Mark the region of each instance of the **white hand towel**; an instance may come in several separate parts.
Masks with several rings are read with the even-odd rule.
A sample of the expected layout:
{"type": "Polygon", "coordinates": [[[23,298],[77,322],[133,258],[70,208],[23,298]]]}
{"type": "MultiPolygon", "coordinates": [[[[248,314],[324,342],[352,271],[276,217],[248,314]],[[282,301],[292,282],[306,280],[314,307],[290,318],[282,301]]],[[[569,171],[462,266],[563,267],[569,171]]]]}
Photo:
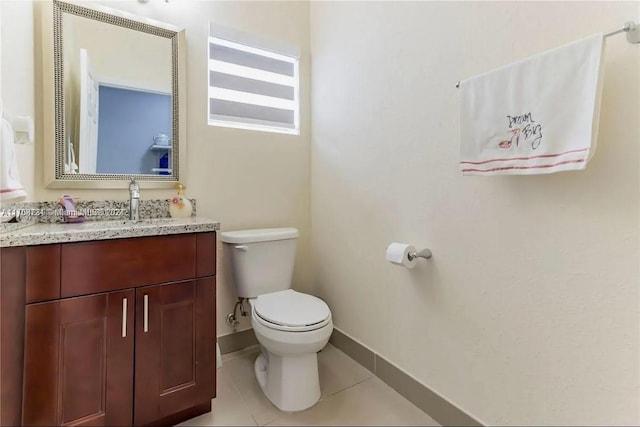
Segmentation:
{"type": "Polygon", "coordinates": [[[531,174],[543,174],[563,171],[584,169],[596,148],[602,81],[602,61],[604,46],[604,37],[601,33],[500,68],[461,82],[460,127],[460,168],[464,175],[531,174]]]}
{"type": "Polygon", "coordinates": [[[2,103],[0,100],[0,200],[24,199],[27,195],[21,183],[17,165],[17,161],[14,142],[14,132],[9,122],[2,117],[2,103]]]}

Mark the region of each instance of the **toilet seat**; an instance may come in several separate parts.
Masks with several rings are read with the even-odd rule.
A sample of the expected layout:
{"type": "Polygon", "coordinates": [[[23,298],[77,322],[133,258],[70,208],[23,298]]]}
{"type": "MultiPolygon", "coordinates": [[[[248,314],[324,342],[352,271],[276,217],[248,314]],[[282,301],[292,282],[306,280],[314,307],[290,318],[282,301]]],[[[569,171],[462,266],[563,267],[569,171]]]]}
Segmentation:
{"type": "Polygon", "coordinates": [[[284,331],[299,332],[310,331],[322,328],[331,322],[331,313],[326,303],[317,297],[289,289],[259,296],[253,302],[252,306],[256,321],[265,326],[272,329],[284,331]]]}

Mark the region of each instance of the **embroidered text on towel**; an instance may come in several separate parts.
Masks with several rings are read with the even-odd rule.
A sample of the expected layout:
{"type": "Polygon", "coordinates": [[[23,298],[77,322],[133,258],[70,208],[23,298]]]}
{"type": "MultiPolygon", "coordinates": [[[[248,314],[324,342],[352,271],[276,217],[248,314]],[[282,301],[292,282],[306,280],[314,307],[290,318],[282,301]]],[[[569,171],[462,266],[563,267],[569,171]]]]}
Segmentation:
{"type": "Polygon", "coordinates": [[[509,139],[502,140],[498,144],[499,147],[503,149],[509,149],[514,143],[517,148],[521,142],[530,144],[532,150],[536,150],[540,145],[542,141],[542,125],[535,122],[532,117],[532,113],[529,112],[525,114],[512,116],[507,114],[509,139]]]}

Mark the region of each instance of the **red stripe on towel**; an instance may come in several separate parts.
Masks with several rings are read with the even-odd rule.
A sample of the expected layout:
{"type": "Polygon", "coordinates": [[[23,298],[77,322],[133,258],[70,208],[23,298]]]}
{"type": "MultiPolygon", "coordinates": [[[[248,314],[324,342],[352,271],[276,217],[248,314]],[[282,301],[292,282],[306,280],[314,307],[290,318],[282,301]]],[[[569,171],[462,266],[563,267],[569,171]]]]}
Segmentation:
{"type": "Polygon", "coordinates": [[[2,189],[1,188],[0,193],[4,193],[23,190],[25,189],[22,187],[20,188],[6,189],[2,189]]]}
{"type": "Polygon", "coordinates": [[[571,160],[560,162],[553,164],[544,165],[526,166],[513,166],[499,167],[485,170],[479,169],[463,169],[462,172],[489,172],[507,170],[520,170],[527,169],[544,168],[548,168],[570,163],[581,163],[586,161],[583,159],[578,159],[574,160],[571,160]]]}
{"type": "Polygon", "coordinates": [[[539,158],[543,158],[558,157],[567,154],[586,151],[589,148],[587,148],[572,150],[556,154],[549,154],[527,157],[505,158],[497,159],[493,159],[479,162],[463,161],[458,162],[461,164],[471,164],[478,165],[498,161],[524,160],[539,158]]]}

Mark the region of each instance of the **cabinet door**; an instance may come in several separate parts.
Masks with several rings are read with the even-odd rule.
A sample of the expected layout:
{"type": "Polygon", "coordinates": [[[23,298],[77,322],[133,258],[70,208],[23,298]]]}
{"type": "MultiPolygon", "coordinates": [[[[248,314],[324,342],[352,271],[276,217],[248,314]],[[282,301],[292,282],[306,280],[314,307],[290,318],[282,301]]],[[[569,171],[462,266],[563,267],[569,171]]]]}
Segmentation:
{"type": "Polygon", "coordinates": [[[24,339],[24,321],[26,262],[26,247],[0,248],[0,426],[19,425],[21,420],[23,381],[24,339]]]}
{"type": "Polygon", "coordinates": [[[215,396],[215,276],[202,279],[136,289],[136,314],[135,393],[134,424],[139,425],[148,424],[197,405],[207,402],[215,396]]]}
{"type": "Polygon", "coordinates": [[[23,412],[23,425],[67,425],[90,426],[130,425],[132,421],[134,304],[134,291],[130,290],[105,294],[101,294],[27,305],[26,311],[25,358],[23,412]]]}

